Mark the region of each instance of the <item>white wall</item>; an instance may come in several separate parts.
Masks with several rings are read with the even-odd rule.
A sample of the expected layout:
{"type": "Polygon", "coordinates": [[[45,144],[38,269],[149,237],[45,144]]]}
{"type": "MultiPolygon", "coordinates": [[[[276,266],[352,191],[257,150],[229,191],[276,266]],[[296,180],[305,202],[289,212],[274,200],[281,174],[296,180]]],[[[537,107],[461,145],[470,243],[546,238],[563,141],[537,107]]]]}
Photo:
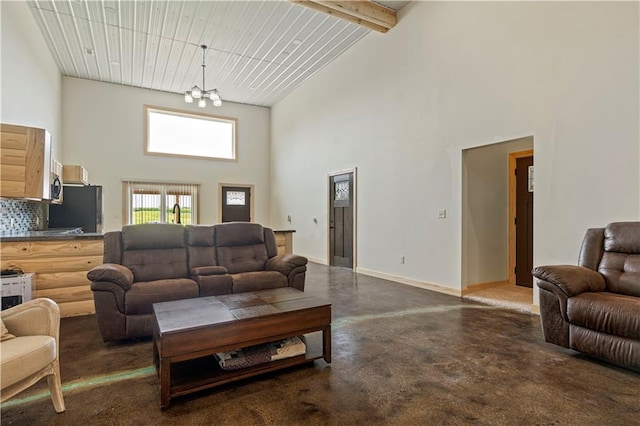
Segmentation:
{"type": "Polygon", "coordinates": [[[640,217],[638,72],[639,38],[637,2],[412,2],[400,11],[399,25],[386,34],[371,33],[272,109],[272,221],[277,227],[291,214],[295,230],[295,252],[326,261],[326,173],[336,170],[358,166],[358,264],[361,271],[375,272],[454,289],[461,289],[461,203],[462,149],[533,135],[536,164],[535,237],[534,264],[574,263],[585,228],[620,220],[636,220],[640,217]],[[448,209],[447,220],[437,220],[438,208],[448,209]],[[400,255],[405,254],[406,264],[399,264],[400,255]]]}
{"type": "Polygon", "coordinates": [[[238,162],[177,158],[143,155],[143,104],[195,111],[203,111],[193,104],[185,104],[181,95],[67,77],[63,77],[63,127],[65,135],[64,154],[65,164],[80,164],[88,169],[91,183],[103,186],[105,231],[119,229],[122,225],[122,179],[146,179],[173,182],[193,182],[201,184],[200,211],[200,223],[209,224],[218,222],[218,183],[254,184],[255,222],[269,225],[269,159],[270,155],[269,138],[270,109],[226,102],[219,108],[208,107],[205,112],[221,116],[237,118],[237,142],[238,162]]]}
{"type": "Polygon", "coordinates": [[[26,2],[4,2],[0,4],[1,25],[0,34],[1,38],[0,117],[2,123],[16,124],[47,129],[51,133],[54,159],[62,160],[62,143],[63,139],[61,119],[61,74],[33,17],[26,2]]]}

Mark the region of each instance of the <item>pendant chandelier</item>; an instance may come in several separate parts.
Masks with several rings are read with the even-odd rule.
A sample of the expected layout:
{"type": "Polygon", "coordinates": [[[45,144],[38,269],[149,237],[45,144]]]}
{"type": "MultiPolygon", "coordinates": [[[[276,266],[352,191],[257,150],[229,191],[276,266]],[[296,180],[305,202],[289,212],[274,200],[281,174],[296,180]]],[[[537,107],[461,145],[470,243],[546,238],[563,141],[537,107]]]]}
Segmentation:
{"type": "Polygon", "coordinates": [[[202,70],[202,89],[195,85],[189,90],[185,92],[184,99],[186,103],[193,103],[196,99],[199,107],[203,108],[207,106],[206,98],[209,98],[212,102],[213,106],[218,107],[222,105],[222,101],[217,89],[209,90],[205,90],[205,70],[206,66],[205,61],[205,55],[207,47],[206,45],[201,45],[203,53],[202,70]]]}

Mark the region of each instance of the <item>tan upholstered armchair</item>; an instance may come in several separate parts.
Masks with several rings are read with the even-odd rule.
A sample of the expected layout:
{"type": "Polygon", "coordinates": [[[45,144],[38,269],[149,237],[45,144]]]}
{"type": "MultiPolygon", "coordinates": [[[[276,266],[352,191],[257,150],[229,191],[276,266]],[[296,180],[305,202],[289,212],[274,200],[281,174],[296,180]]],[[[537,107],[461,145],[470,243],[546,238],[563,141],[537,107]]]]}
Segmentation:
{"type": "Polygon", "coordinates": [[[59,413],[65,411],[61,385],[59,363],[59,337],[60,311],[58,305],[54,301],[44,298],[38,298],[16,306],[1,312],[1,320],[2,335],[0,345],[0,390],[2,403],[8,399],[31,386],[46,376],[55,411],[59,413]]]}

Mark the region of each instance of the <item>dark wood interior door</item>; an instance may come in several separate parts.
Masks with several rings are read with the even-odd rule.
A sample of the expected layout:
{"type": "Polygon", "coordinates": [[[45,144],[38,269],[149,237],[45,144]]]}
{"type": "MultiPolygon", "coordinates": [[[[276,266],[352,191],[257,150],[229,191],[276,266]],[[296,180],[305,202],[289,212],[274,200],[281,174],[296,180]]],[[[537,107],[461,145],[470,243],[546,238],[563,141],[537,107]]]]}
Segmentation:
{"type": "Polygon", "coordinates": [[[533,266],[533,185],[532,181],[533,177],[533,157],[517,158],[516,167],[516,248],[516,262],[515,269],[516,285],[527,287],[533,287],[533,277],[531,273],[533,266]]]}
{"type": "Polygon", "coordinates": [[[249,187],[243,187],[223,186],[221,191],[222,215],[221,222],[232,222],[236,221],[247,222],[251,222],[251,211],[250,207],[251,199],[251,192],[249,187]]]}
{"type": "Polygon", "coordinates": [[[330,265],[353,268],[353,173],[348,173],[330,177],[330,227],[329,231],[330,235],[330,265]]]}

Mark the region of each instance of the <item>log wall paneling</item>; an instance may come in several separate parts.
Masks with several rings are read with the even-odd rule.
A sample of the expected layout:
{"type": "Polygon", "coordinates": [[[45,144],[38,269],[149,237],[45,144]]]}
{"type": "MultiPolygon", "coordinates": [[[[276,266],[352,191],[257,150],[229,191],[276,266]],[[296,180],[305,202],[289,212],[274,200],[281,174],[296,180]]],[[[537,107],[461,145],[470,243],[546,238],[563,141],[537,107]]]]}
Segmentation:
{"type": "Polygon", "coordinates": [[[289,254],[293,253],[292,231],[274,231],[276,240],[276,243],[278,251],[278,255],[289,254]]]}
{"type": "Polygon", "coordinates": [[[26,272],[35,272],[34,297],[48,297],[55,301],[60,307],[62,317],[66,317],[91,314],[95,313],[93,302],[93,295],[90,289],[90,282],[86,277],[87,272],[92,268],[103,263],[103,239],[74,239],[71,240],[3,242],[0,249],[1,256],[0,265],[1,269],[14,268],[19,268],[26,272]]]}

